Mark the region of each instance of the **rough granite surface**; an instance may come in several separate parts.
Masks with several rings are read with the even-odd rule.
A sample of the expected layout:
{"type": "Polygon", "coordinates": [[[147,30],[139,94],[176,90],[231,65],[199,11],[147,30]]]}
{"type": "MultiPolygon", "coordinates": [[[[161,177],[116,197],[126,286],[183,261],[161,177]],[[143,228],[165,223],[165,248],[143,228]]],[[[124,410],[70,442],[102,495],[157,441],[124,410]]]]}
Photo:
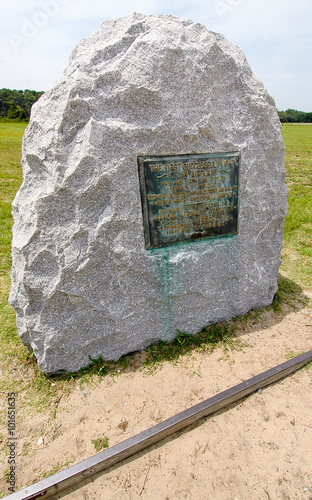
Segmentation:
{"type": "Polygon", "coordinates": [[[90,358],[117,359],[123,354],[144,348],[159,339],[168,340],[176,336],[178,330],[194,334],[205,325],[237,316],[253,308],[270,304],[276,291],[285,216],[287,211],[287,190],[285,185],[284,152],[280,123],[273,100],[250,68],[241,50],[218,33],[209,32],[203,25],[171,16],[148,16],[135,14],[117,20],[104,22],[94,34],[80,41],[72,53],[67,68],[51,90],[47,91],[33,107],[30,122],[23,139],[23,183],[13,203],[14,222],[12,251],[13,260],[10,302],[16,311],[18,331],[23,342],[33,350],[42,371],[55,374],[58,370],[76,370],[90,363],[90,358]],[[152,250],[145,250],[137,161],[137,155],[158,155],[241,151],[239,235],[189,242],[152,250]]]}

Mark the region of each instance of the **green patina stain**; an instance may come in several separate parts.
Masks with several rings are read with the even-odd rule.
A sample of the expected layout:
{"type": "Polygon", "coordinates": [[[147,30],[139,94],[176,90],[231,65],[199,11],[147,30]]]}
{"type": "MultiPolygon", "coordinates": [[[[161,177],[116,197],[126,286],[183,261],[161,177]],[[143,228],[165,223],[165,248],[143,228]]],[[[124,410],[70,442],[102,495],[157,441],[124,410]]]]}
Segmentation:
{"type": "Polygon", "coordinates": [[[170,340],[178,333],[176,329],[172,311],[174,298],[187,292],[183,289],[183,267],[177,262],[171,262],[171,258],[175,256],[179,251],[203,253],[204,249],[210,250],[213,245],[221,240],[228,240],[237,238],[237,235],[227,235],[222,238],[218,237],[202,240],[182,242],[178,242],[167,247],[156,248],[147,250],[147,254],[151,256],[150,263],[150,268],[155,278],[158,290],[158,295],[155,299],[163,304],[159,313],[163,323],[163,331],[161,339],[165,341],[170,340]]]}
{"type": "Polygon", "coordinates": [[[158,299],[163,305],[163,309],[162,307],[160,313],[163,323],[163,331],[162,340],[166,341],[172,339],[174,332],[174,326],[172,310],[172,302],[174,293],[180,286],[181,280],[179,276],[179,270],[175,268],[174,264],[170,263],[170,256],[168,248],[165,247],[160,249],[152,249],[149,251],[153,256],[153,267],[154,273],[158,287],[158,299]]]}

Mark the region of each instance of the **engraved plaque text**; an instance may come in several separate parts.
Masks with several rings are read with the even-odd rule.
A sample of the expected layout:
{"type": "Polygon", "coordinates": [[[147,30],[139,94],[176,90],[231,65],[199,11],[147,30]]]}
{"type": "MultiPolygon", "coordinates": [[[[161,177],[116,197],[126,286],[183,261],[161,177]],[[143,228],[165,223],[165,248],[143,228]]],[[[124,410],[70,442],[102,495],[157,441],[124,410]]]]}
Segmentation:
{"type": "Polygon", "coordinates": [[[165,156],[139,156],[138,161],[146,248],[152,248],[170,245],[181,241],[235,234],[238,232],[238,196],[239,174],[239,152],[225,152],[223,153],[214,153],[187,155],[165,156]]]}

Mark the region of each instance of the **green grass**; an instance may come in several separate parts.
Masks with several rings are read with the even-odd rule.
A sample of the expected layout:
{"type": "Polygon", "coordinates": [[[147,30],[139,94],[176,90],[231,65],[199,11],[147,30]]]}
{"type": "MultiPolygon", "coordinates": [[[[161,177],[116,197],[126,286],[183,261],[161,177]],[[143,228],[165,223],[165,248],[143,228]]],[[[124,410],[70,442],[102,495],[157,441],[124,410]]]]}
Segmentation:
{"type": "Polygon", "coordinates": [[[241,349],[244,345],[240,339],[236,337],[237,326],[231,322],[222,322],[224,323],[213,324],[201,329],[196,335],[192,335],[185,333],[178,332],[178,336],[170,342],[165,342],[161,341],[153,345],[148,349],[146,359],[144,362],[144,366],[149,369],[166,361],[177,362],[180,357],[186,354],[190,354],[194,351],[200,352],[211,352],[217,347],[222,346],[224,350],[230,349],[241,349]]]}
{"type": "Polygon", "coordinates": [[[287,276],[308,290],[312,290],[312,174],[312,125],[304,124],[283,124],[283,136],[286,147],[285,162],[285,166],[287,173],[287,178],[286,182],[289,190],[288,206],[288,212],[285,223],[284,234],[284,245],[282,255],[282,265],[281,270],[286,272],[287,276]]]}
{"type": "Polygon", "coordinates": [[[59,462],[49,471],[44,471],[40,473],[40,479],[44,479],[49,477],[57,473],[66,468],[72,463],[75,461],[73,459],[63,463],[59,462]]]}
{"type": "MultiPolygon", "coordinates": [[[[0,319],[0,359],[4,374],[0,379],[0,390],[5,390],[7,386],[4,381],[10,377],[12,359],[16,360],[25,353],[25,349],[20,343],[15,324],[15,313],[8,304],[8,297],[10,286],[11,253],[10,251],[12,228],[11,203],[22,180],[22,170],[20,165],[21,149],[21,140],[26,124],[24,123],[8,123],[0,122],[0,183],[1,187],[0,210],[0,319]]],[[[16,380],[12,380],[11,386],[13,391],[16,386],[16,380]]]]}
{"type": "MultiPolygon", "coordinates": [[[[295,351],[290,350],[285,356],[287,360],[289,360],[301,355],[305,353],[305,351],[293,352],[295,351]]],[[[309,362],[305,365],[303,367],[304,370],[308,370],[312,368],[312,361],[310,362],[309,362]]]]}
{"type": "Polygon", "coordinates": [[[92,444],[93,444],[96,451],[99,452],[104,449],[107,449],[109,446],[108,442],[108,438],[109,437],[105,436],[102,438],[98,438],[94,440],[91,440],[92,444]]]}
{"type": "MultiPolygon", "coordinates": [[[[177,331],[178,335],[171,341],[160,341],[154,344],[147,349],[144,354],[144,360],[139,363],[141,367],[149,372],[156,366],[160,366],[166,361],[176,363],[180,357],[186,354],[190,354],[194,351],[211,352],[217,347],[223,347],[224,350],[231,349],[240,349],[245,345],[236,335],[237,325],[232,322],[222,322],[224,323],[213,324],[201,329],[195,336],[177,331]]],[[[102,377],[108,375],[114,377],[127,370],[134,369],[138,364],[136,357],[136,353],[121,357],[118,361],[106,361],[102,360],[101,356],[96,359],[90,357],[90,364],[77,372],[71,373],[65,373],[56,378],[66,380],[73,380],[78,379],[85,382],[94,375],[102,377]]]]}
{"type": "Polygon", "coordinates": [[[0,211],[0,274],[7,273],[10,268],[11,262],[10,251],[7,250],[10,248],[12,223],[11,210],[11,203],[20,184],[22,179],[22,171],[20,163],[21,151],[21,140],[26,124],[24,123],[0,123],[0,178],[1,188],[0,211]]]}
{"type": "MultiPolygon", "coordinates": [[[[67,373],[54,378],[46,376],[38,369],[35,358],[20,342],[16,329],[14,312],[7,302],[10,285],[10,268],[11,264],[10,247],[12,226],[11,203],[22,180],[22,173],[20,165],[22,135],[27,123],[0,122],[0,173],[1,195],[0,201],[1,219],[0,247],[0,361],[2,372],[0,376],[0,390],[4,392],[9,390],[17,392],[19,400],[19,411],[50,411],[52,419],[62,396],[76,384],[92,381],[94,377],[110,375],[113,377],[126,370],[145,369],[149,372],[166,361],[177,362],[180,356],[196,351],[209,352],[219,346],[225,349],[241,349],[244,345],[236,335],[247,322],[258,323],[261,316],[267,308],[250,312],[246,315],[230,322],[211,325],[202,329],[195,337],[182,332],[171,342],[160,342],[150,347],[142,356],[139,361],[136,354],[125,356],[118,361],[104,362],[101,358],[90,360],[90,365],[76,373],[67,373]]],[[[286,219],[281,271],[287,276],[278,275],[279,289],[270,308],[277,314],[281,314],[285,308],[296,308],[298,304],[306,304],[307,300],[301,289],[312,290],[311,271],[312,267],[311,258],[312,209],[311,205],[312,163],[311,155],[312,143],[312,126],[287,124],[282,126],[286,148],[287,183],[289,190],[289,211],[286,219]]],[[[4,411],[0,415],[0,424],[5,425],[6,415],[4,411]]]]}

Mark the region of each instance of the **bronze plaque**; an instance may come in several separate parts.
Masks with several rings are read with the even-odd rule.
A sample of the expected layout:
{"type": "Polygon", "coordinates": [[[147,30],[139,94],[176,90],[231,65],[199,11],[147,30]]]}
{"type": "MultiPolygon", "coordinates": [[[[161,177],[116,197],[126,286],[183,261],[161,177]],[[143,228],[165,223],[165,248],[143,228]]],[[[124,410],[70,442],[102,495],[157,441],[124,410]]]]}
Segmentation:
{"type": "Polygon", "coordinates": [[[146,249],[170,245],[178,242],[203,238],[237,234],[238,230],[238,205],[239,163],[240,157],[238,152],[215,153],[166,156],[138,156],[138,162],[146,249]]]}

